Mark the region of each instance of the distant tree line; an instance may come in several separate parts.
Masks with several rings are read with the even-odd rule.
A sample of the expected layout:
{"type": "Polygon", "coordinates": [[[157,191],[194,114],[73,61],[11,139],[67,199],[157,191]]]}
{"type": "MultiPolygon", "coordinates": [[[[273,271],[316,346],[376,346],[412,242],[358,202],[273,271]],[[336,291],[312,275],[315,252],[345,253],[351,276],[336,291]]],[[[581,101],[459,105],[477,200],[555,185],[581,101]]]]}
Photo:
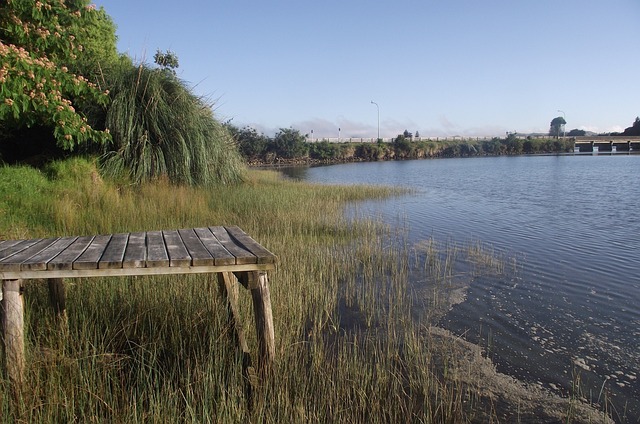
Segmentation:
{"type": "Polygon", "coordinates": [[[507,155],[573,152],[574,140],[551,138],[540,139],[534,138],[522,139],[511,133],[505,138],[495,138],[483,140],[417,140],[400,133],[392,142],[355,142],[331,143],[325,140],[309,142],[307,136],[292,128],[282,128],[271,138],[250,127],[239,128],[227,123],[227,127],[234,138],[240,152],[249,163],[262,164],[301,162],[329,162],[368,161],[446,157],[459,157],[493,155],[507,155]]]}

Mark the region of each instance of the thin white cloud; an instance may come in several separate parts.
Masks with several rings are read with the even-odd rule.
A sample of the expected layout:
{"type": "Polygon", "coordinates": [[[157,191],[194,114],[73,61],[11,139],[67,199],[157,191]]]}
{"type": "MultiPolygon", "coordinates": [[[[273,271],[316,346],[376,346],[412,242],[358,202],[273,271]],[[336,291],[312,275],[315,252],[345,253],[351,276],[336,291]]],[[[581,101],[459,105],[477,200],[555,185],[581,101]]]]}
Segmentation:
{"type": "Polygon", "coordinates": [[[579,129],[599,134],[603,133],[618,132],[623,132],[625,128],[619,125],[606,127],[606,128],[602,127],[586,125],[584,125],[579,127],[579,129]]]}
{"type": "Polygon", "coordinates": [[[458,130],[458,126],[453,123],[444,115],[440,115],[439,120],[440,124],[444,129],[446,131],[451,131],[455,132],[458,130]]]}
{"type": "Polygon", "coordinates": [[[310,135],[313,129],[313,138],[334,138],[339,136],[346,138],[375,137],[377,129],[368,124],[347,119],[343,117],[338,117],[335,122],[322,118],[318,118],[301,121],[292,124],[293,128],[298,129],[301,133],[310,135]]]}

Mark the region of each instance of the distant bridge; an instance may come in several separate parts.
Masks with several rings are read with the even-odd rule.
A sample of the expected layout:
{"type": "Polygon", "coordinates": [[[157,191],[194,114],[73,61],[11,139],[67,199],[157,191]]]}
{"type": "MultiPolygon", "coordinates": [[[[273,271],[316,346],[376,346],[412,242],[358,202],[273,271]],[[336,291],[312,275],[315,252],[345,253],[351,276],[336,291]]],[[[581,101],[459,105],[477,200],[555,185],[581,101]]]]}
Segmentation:
{"type": "Polygon", "coordinates": [[[592,152],[596,151],[601,152],[640,151],[640,137],[628,136],[577,136],[575,137],[571,137],[575,143],[575,148],[581,152],[592,152]]]}

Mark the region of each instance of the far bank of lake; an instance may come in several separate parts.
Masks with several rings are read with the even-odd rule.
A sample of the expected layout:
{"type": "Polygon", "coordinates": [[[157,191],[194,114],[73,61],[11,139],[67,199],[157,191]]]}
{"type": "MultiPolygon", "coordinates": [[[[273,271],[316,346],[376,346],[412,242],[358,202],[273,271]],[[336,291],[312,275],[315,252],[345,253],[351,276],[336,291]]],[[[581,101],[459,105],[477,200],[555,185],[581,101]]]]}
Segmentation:
{"type": "Polygon", "coordinates": [[[513,156],[377,162],[283,169],[284,174],[308,181],[335,184],[380,184],[410,187],[413,193],[386,201],[369,202],[357,208],[372,216],[382,216],[387,223],[406,226],[411,244],[417,245],[430,237],[461,243],[477,240],[516,260],[517,273],[495,277],[481,276],[469,280],[464,302],[454,306],[438,324],[483,347],[501,371],[534,385],[541,385],[565,396],[578,396],[607,408],[617,421],[636,422],[640,417],[640,386],[637,365],[640,361],[640,236],[640,221],[637,216],[640,206],[640,186],[637,177],[640,166],[640,155],[611,155],[513,156]]]}

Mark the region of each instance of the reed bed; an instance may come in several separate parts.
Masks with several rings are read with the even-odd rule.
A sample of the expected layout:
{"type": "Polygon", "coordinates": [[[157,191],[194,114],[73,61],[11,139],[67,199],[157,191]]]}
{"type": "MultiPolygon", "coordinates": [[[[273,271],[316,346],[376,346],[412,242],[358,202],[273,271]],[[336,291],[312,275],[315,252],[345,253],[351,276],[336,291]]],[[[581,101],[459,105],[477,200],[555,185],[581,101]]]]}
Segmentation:
{"type": "MultiPolygon", "coordinates": [[[[250,171],[244,184],[210,190],[172,185],[161,180],[134,187],[101,179],[92,161],[75,160],[51,164],[44,172],[26,168],[0,168],[0,235],[4,238],[91,234],[215,225],[238,225],[279,256],[278,268],[270,277],[276,337],[276,360],[270,372],[261,378],[251,400],[247,398],[240,351],[236,349],[214,276],[100,278],[68,280],[68,325],[62,326],[52,316],[44,283],[32,280],[25,289],[27,342],[27,383],[19,400],[12,399],[6,379],[0,379],[0,413],[4,422],[194,422],[254,422],[258,423],[307,422],[380,423],[384,422],[451,423],[497,420],[494,401],[482,395],[470,374],[453,359],[456,343],[445,337],[434,337],[427,322],[417,322],[411,314],[414,299],[406,283],[416,267],[403,236],[376,222],[344,219],[344,207],[351,202],[397,195],[399,190],[377,187],[328,187],[281,180],[276,172],[250,171]]],[[[256,348],[249,298],[241,292],[240,308],[249,345],[256,348]]],[[[426,253],[421,266],[446,281],[447,266],[439,256],[426,253]]]]}

